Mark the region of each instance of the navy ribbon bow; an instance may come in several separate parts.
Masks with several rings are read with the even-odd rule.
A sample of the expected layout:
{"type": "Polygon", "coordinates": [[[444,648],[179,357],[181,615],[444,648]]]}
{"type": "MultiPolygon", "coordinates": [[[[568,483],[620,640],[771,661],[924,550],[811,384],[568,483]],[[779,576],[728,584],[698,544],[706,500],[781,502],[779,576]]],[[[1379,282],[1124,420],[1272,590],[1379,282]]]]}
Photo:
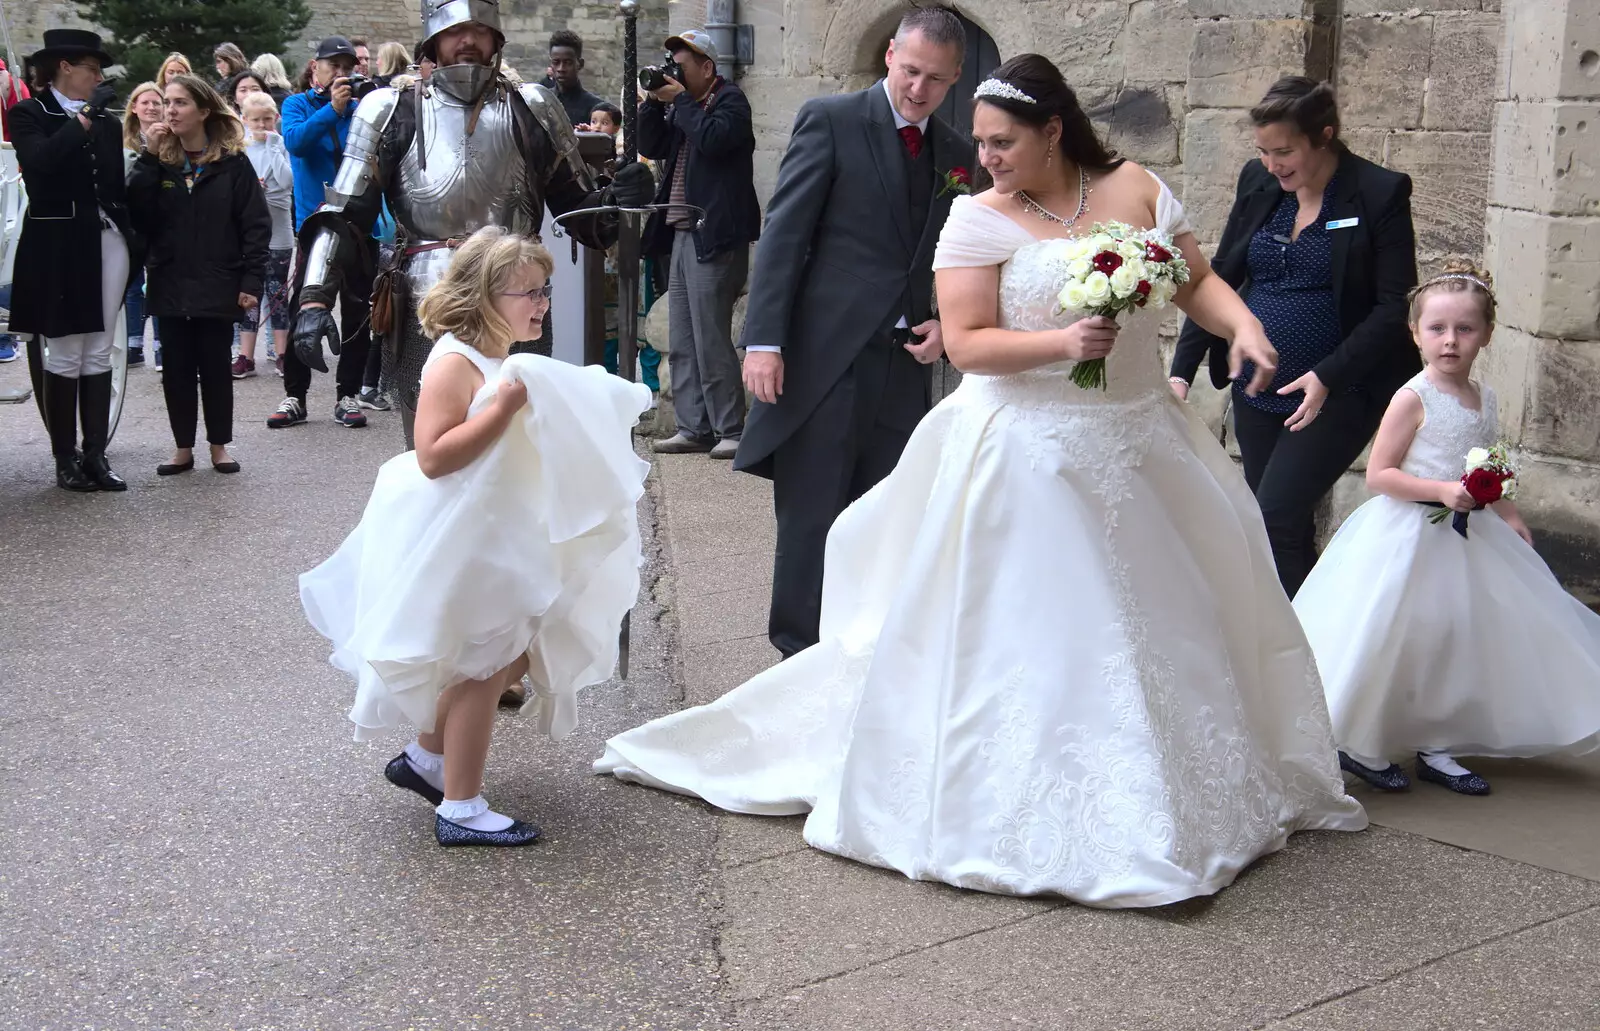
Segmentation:
{"type": "MultiPolygon", "coordinates": [[[[1453,512],[1451,522],[1452,528],[1465,539],[1468,535],[1468,520],[1471,512],[1453,512]]],[[[1438,502],[1418,502],[1424,506],[1437,509],[1445,509],[1446,506],[1438,502]]],[[[1442,521],[1442,519],[1437,519],[1433,521],[1442,521]]]]}

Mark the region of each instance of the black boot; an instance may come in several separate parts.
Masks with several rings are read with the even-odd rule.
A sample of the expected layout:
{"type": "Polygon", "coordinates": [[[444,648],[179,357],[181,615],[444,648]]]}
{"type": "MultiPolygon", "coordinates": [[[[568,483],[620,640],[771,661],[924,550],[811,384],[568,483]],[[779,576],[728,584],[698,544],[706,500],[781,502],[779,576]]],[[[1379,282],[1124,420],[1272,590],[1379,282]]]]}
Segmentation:
{"type": "Polygon", "coordinates": [[[95,483],[100,491],[123,491],[127,489],[125,481],[112,471],[105,454],[108,442],[113,372],[80,377],[78,399],[83,432],[83,451],[82,468],[85,475],[95,483]]]}
{"type": "Polygon", "coordinates": [[[47,372],[43,374],[43,396],[45,413],[56,463],[58,487],[75,492],[91,492],[100,489],[95,481],[83,472],[77,452],[78,403],[79,380],[47,372]]]}

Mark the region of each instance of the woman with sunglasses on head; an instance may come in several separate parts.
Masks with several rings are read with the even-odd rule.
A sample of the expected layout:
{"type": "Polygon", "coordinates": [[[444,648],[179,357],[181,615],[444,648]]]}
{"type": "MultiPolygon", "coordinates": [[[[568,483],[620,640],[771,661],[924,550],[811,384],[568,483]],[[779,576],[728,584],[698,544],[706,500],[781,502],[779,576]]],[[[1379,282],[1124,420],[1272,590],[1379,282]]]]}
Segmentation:
{"type": "Polygon", "coordinates": [[[55,458],[57,486],[79,492],[126,490],[126,483],[111,470],[107,457],[113,389],[114,332],[129,278],[131,238],[123,170],[121,123],[109,112],[116,90],[103,79],[102,68],[112,62],[96,34],[83,30],[47,30],[44,47],[29,58],[37,94],[10,112],[11,135],[30,202],[17,251],[10,325],[20,335],[41,337],[44,350],[42,401],[55,458]]]}

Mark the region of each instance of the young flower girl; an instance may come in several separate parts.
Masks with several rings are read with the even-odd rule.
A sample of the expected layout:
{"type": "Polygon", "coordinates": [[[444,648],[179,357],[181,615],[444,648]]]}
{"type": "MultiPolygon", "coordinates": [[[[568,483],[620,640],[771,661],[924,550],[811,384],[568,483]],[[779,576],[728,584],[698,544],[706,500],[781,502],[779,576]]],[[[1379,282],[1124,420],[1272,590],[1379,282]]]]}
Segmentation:
{"type": "Polygon", "coordinates": [[[1409,777],[1386,757],[1398,751],[1417,752],[1417,776],[1463,794],[1487,795],[1490,784],[1455,761],[1456,754],[1519,758],[1568,748],[1589,749],[1600,743],[1600,619],[1563,590],[1531,545],[1531,534],[1511,500],[1501,500],[1478,512],[1462,481],[1467,452],[1497,442],[1495,391],[1470,379],[1471,369],[1494,329],[1495,301],[1488,274],[1465,262],[1455,262],[1412,292],[1408,320],[1426,368],[1395,395],[1375,438],[1367,468],[1367,485],[1378,494],[1347,519],[1293,601],[1322,673],[1343,769],[1383,791],[1409,788],[1409,777]],[[1470,514],[1461,533],[1439,509],[1470,514]]]}
{"type": "Polygon", "coordinates": [[[416,450],[391,459],[381,469],[361,522],[332,557],[300,579],[302,601],[312,625],[333,643],[332,663],[358,679],[351,718],[359,741],[406,722],[422,731],[385,769],[386,778],[436,805],[435,834],[440,845],[521,846],[537,840],[539,828],[491,810],[480,792],[493,723],[503,689],[527,675],[532,688],[526,710],[536,710],[541,729],[556,738],[572,729],[577,689],[609,678],[618,657],[618,626],[638,594],[640,554],[636,509],[648,465],[633,452],[630,430],[651,400],[650,390],[604,373],[529,354],[505,357],[513,341],[538,339],[550,295],[551,256],[535,241],[489,226],[466,240],[418,310],[423,329],[437,341],[424,367],[415,425],[416,450]]]}

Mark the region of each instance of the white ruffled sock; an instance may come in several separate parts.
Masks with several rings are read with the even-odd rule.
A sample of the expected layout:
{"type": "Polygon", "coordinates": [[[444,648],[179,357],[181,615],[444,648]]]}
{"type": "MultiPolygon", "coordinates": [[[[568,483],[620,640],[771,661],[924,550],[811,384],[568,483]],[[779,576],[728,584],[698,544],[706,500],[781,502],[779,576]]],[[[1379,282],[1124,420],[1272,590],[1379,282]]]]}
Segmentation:
{"type": "Polygon", "coordinates": [[[1429,767],[1447,776],[1465,776],[1470,775],[1471,771],[1462,766],[1447,752],[1440,750],[1423,750],[1420,754],[1422,759],[1429,767]]]}
{"type": "Polygon", "coordinates": [[[431,786],[442,792],[444,788],[443,756],[423,748],[417,740],[406,745],[404,753],[411,768],[431,786]]]}
{"type": "Polygon", "coordinates": [[[457,801],[446,799],[435,809],[439,816],[453,823],[478,831],[493,832],[507,829],[515,822],[512,818],[491,810],[481,794],[467,800],[457,801]]]}

